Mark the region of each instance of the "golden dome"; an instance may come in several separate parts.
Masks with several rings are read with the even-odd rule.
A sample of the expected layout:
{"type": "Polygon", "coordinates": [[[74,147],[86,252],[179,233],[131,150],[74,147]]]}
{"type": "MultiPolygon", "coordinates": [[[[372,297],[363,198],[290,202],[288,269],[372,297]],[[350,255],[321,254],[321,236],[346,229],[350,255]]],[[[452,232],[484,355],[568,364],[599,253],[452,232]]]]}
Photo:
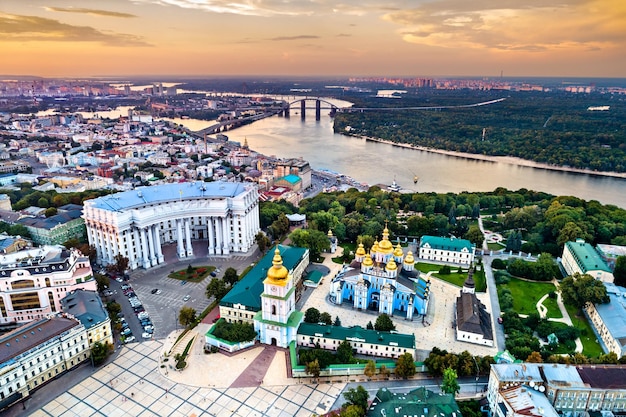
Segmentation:
{"type": "Polygon", "coordinates": [[[367,254],[364,259],[362,263],[363,266],[369,267],[373,266],[373,261],[370,255],[368,254],[367,254]]]}
{"type": "Polygon", "coordinates": [[[365,251],[363,243],[359,243],[358,248],[356,251],[356,255],[359,256],[364,256],[366,252],[365,251]]]}
{"type": "Polygon", "coordinates": [[[398,243],[393,253],[395,257],[402,257],[403,255],[402,247],[401,247],[400,243],[398,243]]]}
{"type": "Polygon", "coordinates": [[[412,251],[409,251],[406,256],[404,260],[405,263],[408,264],[412,264],[414,263],[414,259],[412,251]]]}
{"type": "Polygon", "coordinates": [[[376,240],[370,250],[371,253],[375,253],[379,251],[379,244],[378,240],[376,240]]]}
{"type": "Polygon", "coordinates": [[[388,254],[393,252],[393,245],[389,240],[389,231],[387,227],[383,230],[383,237],[380,243],[379,244],[379,250],[384,253],[388,254]]]}
{"type": "Polygon", "coordinates": [[[392,271],[397,270],[397,265],[392,257],[387,263],[385,269],[388,271],[392,271]]]}
{"type": "Polygon", "coordinates": [[[333,237],[333,234],[331,229],[330,228],[327,234],[328,237],[333,237]]]}
{"type": "Polygon", "coordinates": [[[283,266],[282,258],[279,251],[278,246],[275,251],[275,255],[274,255],[272,263],[272,267],[268,271],[267,278],[274,281],[279,280],[277,281],[285,280],[288,276],[288,272],[287,268],[283,266]]]}

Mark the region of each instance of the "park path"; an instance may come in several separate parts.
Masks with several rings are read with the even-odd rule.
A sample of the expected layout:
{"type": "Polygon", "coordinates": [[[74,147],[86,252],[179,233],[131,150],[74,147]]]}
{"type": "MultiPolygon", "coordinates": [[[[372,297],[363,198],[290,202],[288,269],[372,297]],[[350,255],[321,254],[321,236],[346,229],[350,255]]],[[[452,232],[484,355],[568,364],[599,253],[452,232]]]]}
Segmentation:
{"type": "MultiPolygon", "coordinates": [[[[570,326],[573,326],[573,323],[562,301],[562,296],[559,290],[557,293],[557,304],[561,312],[562,316],[561,318],[547,318],[548,321],[565,323],[570,326]]],[[[541,318],[546,318],[548,309],[543,305],[544,300],[548,298],[550,294],[546,294],[537,302],[536,307],[538,312],[541,318]]],[[[583,349],[582,341],[578,337],[575,341],[576,349],[575,347],[575,352],[581,353],[583,349]]],[[[558,284],[556,281],[552,281],[556,288],[558,288],[558,284]]]]}

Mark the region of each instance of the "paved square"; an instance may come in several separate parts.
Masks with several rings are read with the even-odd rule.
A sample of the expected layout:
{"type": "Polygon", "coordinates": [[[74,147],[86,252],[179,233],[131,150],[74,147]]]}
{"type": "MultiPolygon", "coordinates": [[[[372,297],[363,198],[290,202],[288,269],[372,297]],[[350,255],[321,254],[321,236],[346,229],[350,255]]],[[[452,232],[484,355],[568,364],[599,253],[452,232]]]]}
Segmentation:
{"type": "MultiPolygon", "coordinates": [[[[280,417],[307,416],[328,411],[340,394],[345,384],[324,385],[310,385],[296,384],[288,386],[280,385],[239,388],[210,388],[173,382],[160,372],[158,361],[164,345],[160,340],[126,345],[115,362],[105,366],[55,399],[31,414],[37,417],[76,417],[97,416],[118,417],[135,416],[146,417],[167,416],[178,417],[275,416],[280,417]]],[[[254,355],[248,355],[247,360],[252,360],[254,355]]],[[[231,359],[224,357],[223,362],[231,359]]]]}

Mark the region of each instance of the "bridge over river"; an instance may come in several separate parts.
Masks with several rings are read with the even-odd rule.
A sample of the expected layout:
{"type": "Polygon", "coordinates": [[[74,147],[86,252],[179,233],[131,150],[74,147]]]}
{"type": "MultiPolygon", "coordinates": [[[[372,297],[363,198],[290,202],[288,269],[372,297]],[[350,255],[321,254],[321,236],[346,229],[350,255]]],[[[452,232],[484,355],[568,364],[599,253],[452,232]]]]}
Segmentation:
{"type": "Polygon", "coordinates": [[[261,109],[262,113],[257,113],[251,116],[230,119],[221,121],[215,124],[196,132],[196,134],[202,137],[208,135],[230,130],[258,120],[276,115],[284,117],[290,117],[292,109],[299,109],[301,119],[306,119],[306,109],[315,110],[315,120],[321,120],[321,109],[329,109],[332,117],[338,112],[393,111],[420,110],[437,110],[457,108],[466,108],[477,107],[494,104],[504,101],[507,98],[501,98],[483,102],[461,105],[425,106],[401,107],[369,107],[365,108],[345,107],[341,108],[323,98],[317,97],[305,97],[294,100],[290,102],[284,101],[280,104],[260,107],[239,108],[238,111],[257,110],[261,109]],[[314,106],[307,106],[309,102],[314,102],[314,106]]]}

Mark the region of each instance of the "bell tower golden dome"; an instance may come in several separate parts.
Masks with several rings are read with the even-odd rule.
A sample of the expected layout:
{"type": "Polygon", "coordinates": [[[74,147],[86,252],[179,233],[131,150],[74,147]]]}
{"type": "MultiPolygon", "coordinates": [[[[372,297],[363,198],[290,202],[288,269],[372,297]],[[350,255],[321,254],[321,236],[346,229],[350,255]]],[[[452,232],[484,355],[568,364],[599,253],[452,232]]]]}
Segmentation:
{"type": "Polygon", "coordinates": [[[273,265],[269,269],[267,273],[267,279],[268,283],[278,285],[284,285],[289,275],[287,268],[283,264],[282,258],[278,246],[276,248],[272,263],[273,265]]]}

